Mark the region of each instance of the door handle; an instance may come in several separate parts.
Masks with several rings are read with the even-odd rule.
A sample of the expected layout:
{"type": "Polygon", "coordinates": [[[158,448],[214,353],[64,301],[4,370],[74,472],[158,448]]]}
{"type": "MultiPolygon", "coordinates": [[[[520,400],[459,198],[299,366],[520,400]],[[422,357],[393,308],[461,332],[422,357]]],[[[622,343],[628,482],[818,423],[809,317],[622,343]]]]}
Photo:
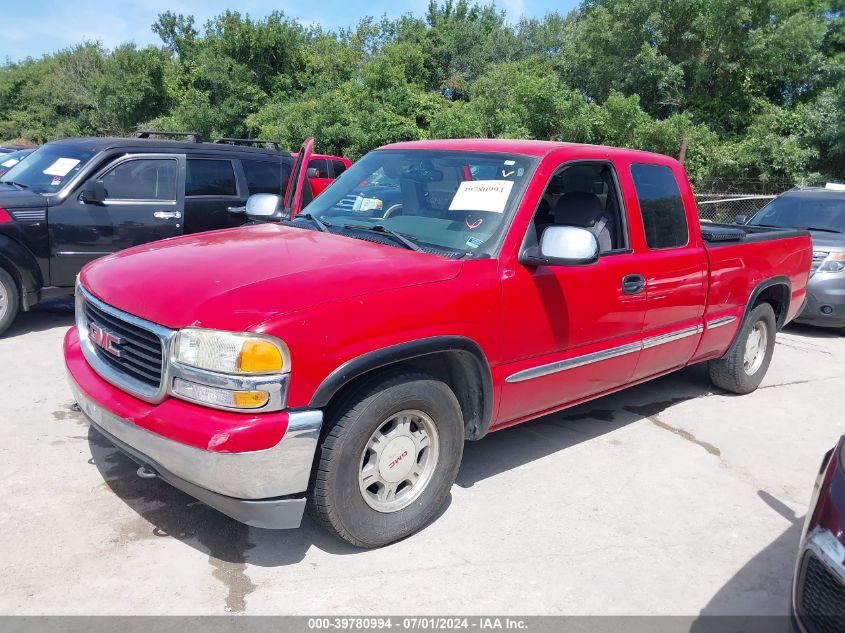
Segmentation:
{"type": "Polygon", "coordinates": [[[152,215],[157,219],[178,219],[182,217],[181,211],[175,211],[171,212],[165,211],[157,211],[152,215]]]}
{"type": "Polygon", "coordinates": [[[623,277],[622,286],[623,293],[629,295],[638,294],[644,291],[646,284],[644,276],[640,274],[632,274],[623,277]]]}

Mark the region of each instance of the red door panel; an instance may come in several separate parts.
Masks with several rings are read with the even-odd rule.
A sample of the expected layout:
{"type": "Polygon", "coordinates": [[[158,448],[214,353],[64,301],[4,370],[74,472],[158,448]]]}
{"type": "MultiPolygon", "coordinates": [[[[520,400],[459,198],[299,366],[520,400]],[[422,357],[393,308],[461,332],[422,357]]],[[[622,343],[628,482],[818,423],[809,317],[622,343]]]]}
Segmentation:
{"type": "Polygon", "coordinates": [[[622,278],[636,271],[636,257],[629,253],[604,256],[595,264],[588,266],[527,268],[517,264],[503,275],[503,358],[514,359],[495,369],[504,381],[498,420],[503,423],[534,413],[551,409],[612,389],[629,381],[637,363],[645,305],[645,293],[629,296],[622,291],[622,278]]]}

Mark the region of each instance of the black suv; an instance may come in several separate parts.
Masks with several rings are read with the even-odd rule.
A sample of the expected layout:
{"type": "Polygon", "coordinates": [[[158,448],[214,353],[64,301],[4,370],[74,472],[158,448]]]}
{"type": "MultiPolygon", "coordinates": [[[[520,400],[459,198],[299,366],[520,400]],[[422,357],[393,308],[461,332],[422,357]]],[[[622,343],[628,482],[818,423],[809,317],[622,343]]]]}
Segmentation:
{"type": "Polygon", "coordinates": [[[242,210],[249,195],[256,193],[283,194],[294,160],[289,152],[281,152],[275,143],[226,139],[203,143],[197,134],[187,134],[189,141],[162,140],[150,132],[142,132],[135,138],[79,138],[59,140],[45,144],[0,177],[0,335],[8,328],[19,309],[26,311],[44,298],[73,293],[76,275],[85,264],[97,258],[131,246],[189,233],[239,226],[247,220],[242,210]]]}

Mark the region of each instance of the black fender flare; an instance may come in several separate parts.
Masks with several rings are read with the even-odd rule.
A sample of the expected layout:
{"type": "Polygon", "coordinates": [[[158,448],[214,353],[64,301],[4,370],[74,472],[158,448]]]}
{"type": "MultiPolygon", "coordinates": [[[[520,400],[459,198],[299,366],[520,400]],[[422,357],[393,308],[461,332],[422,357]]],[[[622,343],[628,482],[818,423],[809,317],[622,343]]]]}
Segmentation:
{"type": "Polygon", "coordinates": [[[762,281],[758,284],[752,292],[746,305],[743,315],[743,324],[757,300],[764,291],[774,286],[785,286],[786,290],[786,294],[783,298],[784,302],[783,309],[780,314],[776,316],[777,329],[780,330],[785,325],[791,303],[792,293],[791,281],[788,277],[782,275],[769,278],[762,281]]]}
{"type": "Polygon", "coordinates": [[[43,282],[40,268],[34,256],[24,245],[7,235],[0,234],[0,267],[4,268],[18,283],[22,292],[22,299],[23,309],[27,310],[37,302],[37,295],[43,287],[43,282]],[[27,297],[36,297],[34,301],[29,301],[27,297]]]}
{"type": "Polygon", "coordinates": [[[792,293],[791,282],[788,277],[781,275],[765,279],[758,284],[752,292],[746,304],[740,324],[732,341],[728,348],[728,353],[732,350],[746,321],[757,300],[764,291],[775,286],[785,286],[787,290],[784,299],[784,304],[781,313],[776,315],[776,329],[779,331],[785,324],[791,303],[792,293]]]}
{"type": "MultiPolygon", "coordinates": [[[[309,407],[318,408],[326,407],[334,396],[347,384],[369,372],[391,365],[441,353],[456,353],[469,361],[479,380],[480,394],[479,411],[469,414],[467,421],[467,439],[474,440],[479,439],[485,435],[492,421],[494,402],[494,387],[489,363],[480,346],[474,340],[461,336],[450,335],[425,338],[398,344],[372,351],[350,360],[333,370],[321,383],[311,399],[309,407]]],[[[461,401],[463,394],[456,394],[461,401]]],[[[468,414],[465,410],[465,420],[468,414]]]]}

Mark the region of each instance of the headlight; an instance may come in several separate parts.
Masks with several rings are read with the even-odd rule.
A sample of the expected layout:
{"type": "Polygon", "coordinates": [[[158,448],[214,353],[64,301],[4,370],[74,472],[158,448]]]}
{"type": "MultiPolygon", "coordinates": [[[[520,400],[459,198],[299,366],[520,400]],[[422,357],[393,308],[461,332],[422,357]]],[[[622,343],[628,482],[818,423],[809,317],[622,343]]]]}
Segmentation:
{"type": "Polygon", "coordinates": [[[819,267],[816,272],[836,273],[845,271],[845,252],[834,252],[829,254],[819,267]]]}
{"type": "Polygon", "coordinates": [[[186,328],[179,331],[174,344],[173,358],[176,362],[209,371],[227,374],[259,374],[286,373],[290,371],[290,359],[287,347],[281,340],[264,335],[245,334],[195,328],[186,328]]]}

